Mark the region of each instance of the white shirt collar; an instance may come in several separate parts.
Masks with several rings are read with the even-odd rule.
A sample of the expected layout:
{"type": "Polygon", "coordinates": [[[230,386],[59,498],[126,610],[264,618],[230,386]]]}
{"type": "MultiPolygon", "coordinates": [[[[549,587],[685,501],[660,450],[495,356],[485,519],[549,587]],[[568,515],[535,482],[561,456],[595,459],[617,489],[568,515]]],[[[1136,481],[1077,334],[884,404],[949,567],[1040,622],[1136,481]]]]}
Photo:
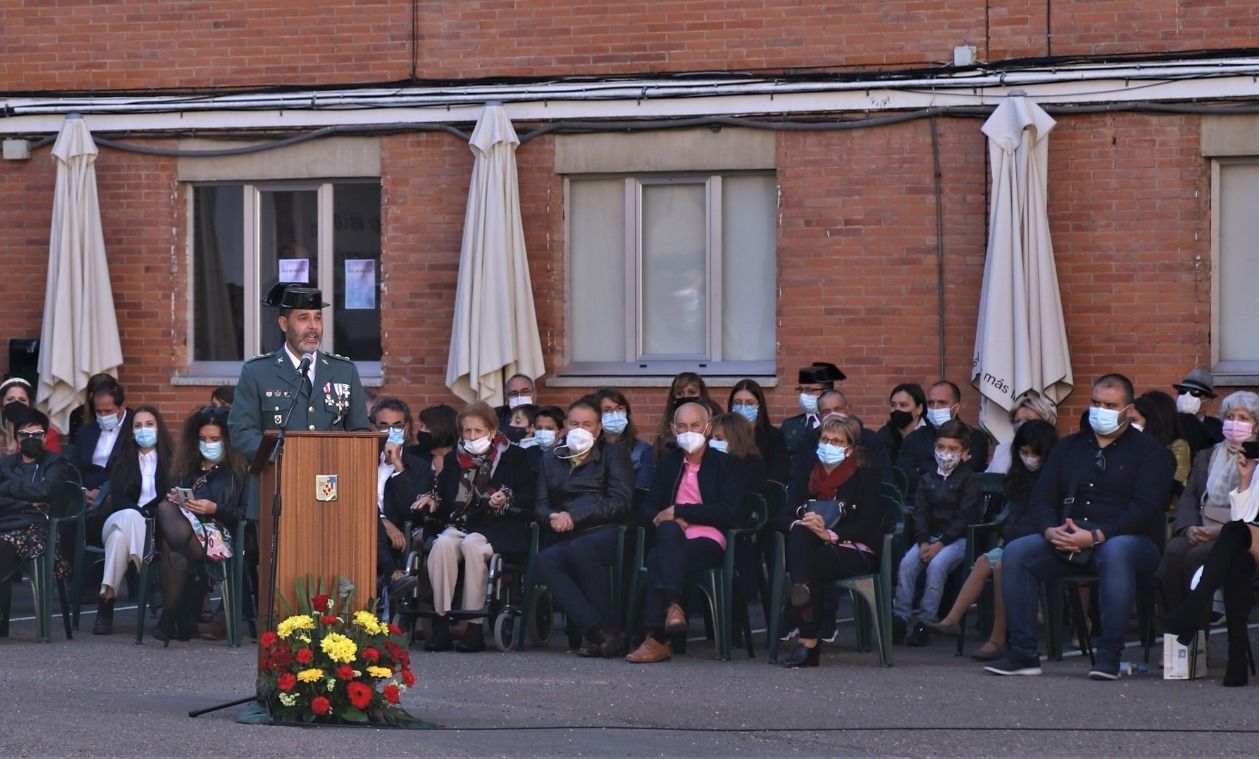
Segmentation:
{"type": "MultiPolygon", "coordinates": [[[[285,342],[283,348],[286,355],[290,360],[293,366],[295,371],[300,370],[301,355],[296,355],[292,352],[291,348],[287,342],[285,342]]],[[[309,378],[313,389],[314,384],[315,368],[318,361],[318,350],[311,353],[314,357],[309,370],[309,378]]]]}

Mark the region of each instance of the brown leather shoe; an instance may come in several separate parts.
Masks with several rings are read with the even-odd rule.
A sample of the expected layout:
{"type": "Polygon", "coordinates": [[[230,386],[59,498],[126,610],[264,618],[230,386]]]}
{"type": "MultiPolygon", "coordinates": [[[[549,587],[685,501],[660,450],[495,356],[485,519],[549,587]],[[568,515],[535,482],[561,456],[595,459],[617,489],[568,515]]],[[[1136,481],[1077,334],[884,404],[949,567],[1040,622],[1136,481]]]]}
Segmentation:
{"type": "Polygon", "coordinates": [[[664,661],[671,658],[671,648],[668,644],[657,641],[649,635],[637,649],[625,657],[626,661],[633,663],[652,663],[664,661]]]}
{"type": "Polygon", "coordinates": [[[668,608],[666,612],[665,632],[671,635],[685,633],[688,629],[688,620],[685,613],[679,604],[673,603],[668,608]]]}

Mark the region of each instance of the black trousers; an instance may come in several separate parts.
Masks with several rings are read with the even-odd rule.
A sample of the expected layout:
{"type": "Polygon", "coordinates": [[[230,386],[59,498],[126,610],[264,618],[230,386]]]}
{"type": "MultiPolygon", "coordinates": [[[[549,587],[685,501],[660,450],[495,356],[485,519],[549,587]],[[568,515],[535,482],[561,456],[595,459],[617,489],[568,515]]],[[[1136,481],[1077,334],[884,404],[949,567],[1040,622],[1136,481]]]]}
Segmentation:
{"type": "Polygon", "coordinates": [[[667,607],[680,598],[686,574],[695,571],[719,567],[724,560],[724,550],[720,544],[708,538],[687,539],[683,530],[676,522],[668,521],[658,526],[655,533],[655,544],[646,558],[647,580],[644,614],[645,628],[659,630],[663,629],[667,607]]]}
{"type": "Polygon", "coordinates": [[[877,557],[850,547],[843,547],[824,541],[803,525],[795,525],[787,535],[787,568],[793,583],[808,585],[810,593],[809,605],[800,611],[800,638],[810,639],[818,637],[819,616],[823,607],[823,594],[828,584],[834,580],[868,574],[874,571],[877,557]]]}
{"type": "Polygon", "coordinates": [[[609,569],[615,559],[617,526],[609,524],[561,541],[542,550],[537,556],[539,581],[550,590],[555,605],[572,620],[583,633],[615,627],[617,618],[612,605],[609,569]]]}

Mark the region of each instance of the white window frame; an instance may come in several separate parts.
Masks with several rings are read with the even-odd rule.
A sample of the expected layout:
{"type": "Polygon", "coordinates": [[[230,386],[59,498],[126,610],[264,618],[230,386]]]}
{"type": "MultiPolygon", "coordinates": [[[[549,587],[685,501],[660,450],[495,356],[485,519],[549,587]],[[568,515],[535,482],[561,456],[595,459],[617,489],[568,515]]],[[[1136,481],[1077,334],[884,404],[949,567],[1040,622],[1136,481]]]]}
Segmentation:
{"type": "MultiPolygon", "coordinates": [[[[186,377],[217,384],[229,384],[238,378],[243,361],[198,361],[194,359],[197,325],[194,316],[195,281],[194,243],[195,191],[198,187],[217,186],[241,186],[243,190],[242,253],[244,260],[244,337],[243,354],[246,360],[261,353],[260,331],[269,309],[262,306],[260,240],[261,194],[267,191],[315,191],[319,223],[317,251],[319,273],[316,285],[326,294],[333,293],[335,280],[333,215],[335,185],[381,183],[378,177],[311,180],[197,182],[188,184],[186,212],[188,233],[186,237],[186,299],[187,349],[190,360],[186,377]]],[[[365,384],[378,386],[383,378],[382,361],[354,361],[365,384]]],[[[324,330],[320,348],[323,352],[333,352],[335,308],[330,307],[324,310],[324,330]]]]}
{"type": "Polygon", "coordinates": [[[1259,156],[1250,157],[1218,158],[1211,161],[1211,301],[1210,346],[1211,371],[1217,386],[1246,386],[1259,384],[1259,360],[1221,360],[1219,339],[1222,332],[1222,291],[1220,277],[1222,256],[1221,243],[1222,232],[1221,217],[1222,206],[1221,187],[1221,170],[1228,165],[1259,165],[1259,156]]]}

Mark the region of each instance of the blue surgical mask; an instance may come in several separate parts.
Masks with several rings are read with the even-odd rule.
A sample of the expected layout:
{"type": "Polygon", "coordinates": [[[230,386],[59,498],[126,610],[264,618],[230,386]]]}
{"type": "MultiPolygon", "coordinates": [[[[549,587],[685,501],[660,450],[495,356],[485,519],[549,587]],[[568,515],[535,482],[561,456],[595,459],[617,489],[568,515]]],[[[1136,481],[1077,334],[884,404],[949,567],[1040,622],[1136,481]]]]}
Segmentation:
{"type": "Polygon", "coordinates": [[[147,448],[154,447],[157,443],[157,428],[147,427],[134,428],[134,436],[137,444],[142,448],[147,448]]]}
{"type": "Polygon", "coordinates": [[[203,459],[216,463],[220,461],[224,454],[224,446],[221,441],[213,442],[199,441],[199,452],[203,459]]]}
{"type": "Polygon", "coordinates": [[[111,431],[116,428],[119,422],[119,419],[116,413],[115,414],[103,415],[98,415],[96,418],[98,424],[103,431],[111,431]]]}
{"type": "Polygon", "coordinates": [[[536,429],[533,437],[537,444],[544,448],[550,448],[556,443],[556,431],[547,429],[536,429]]]}
{"type": "Polygon", "coordinates": [[[818,397],[802,392],[799,397],[799,404],[804,413],[810,415],[816,415],[818,406],[818,397]]]}
{"type": "Polygon", "coordinates": [[[601,426],[608,432],[615,435],[619,435],[624,432],[628,424],[628,417],[626,413],[622,411],[610,411],[602,414],[601,419],[601,426]]]}
{"type": "Polygon", "coordinates": [[[756,422],[759,412],[759,405],[733,405],[732,411],[743,416],[751,425],[756,422]]]}
{"type": "Polygon", "coordinates": [[[927,414],[928,422],[934,427],[939,427],[952,420],[953,416],[951,408],[944,408],[942,409],[928,409],[927,414]]]}
{"type": "Polygon", "coordinates": [[[400,428],[390,428],[388,431],[387,443],[393,445],[400,446],[405,443],[405,431],[400,428]]]}
{"type": "Polygon", "coordinates": [[[842,463],[847,458],[847,450],[843,447],[825,443],[820,443],[817,448],[817,456],[819,461],[825,465],[832,466],[842,463]]]}
{"type": "Polygon", "coordinates": [[[717,451],[724,453],[728,453],[728,441],[712,439],[708,443],[709,447],[717,451]]]}
{"type": "Polygon", "coordinates": [[[1119,410],[1091,407],[1089,411],[1089,423],[1094,432],[1100,435],[1107,436],[1112,435],[1120,429],[1122,424],[1119,418],[1120,414],[1119,410]]]}

